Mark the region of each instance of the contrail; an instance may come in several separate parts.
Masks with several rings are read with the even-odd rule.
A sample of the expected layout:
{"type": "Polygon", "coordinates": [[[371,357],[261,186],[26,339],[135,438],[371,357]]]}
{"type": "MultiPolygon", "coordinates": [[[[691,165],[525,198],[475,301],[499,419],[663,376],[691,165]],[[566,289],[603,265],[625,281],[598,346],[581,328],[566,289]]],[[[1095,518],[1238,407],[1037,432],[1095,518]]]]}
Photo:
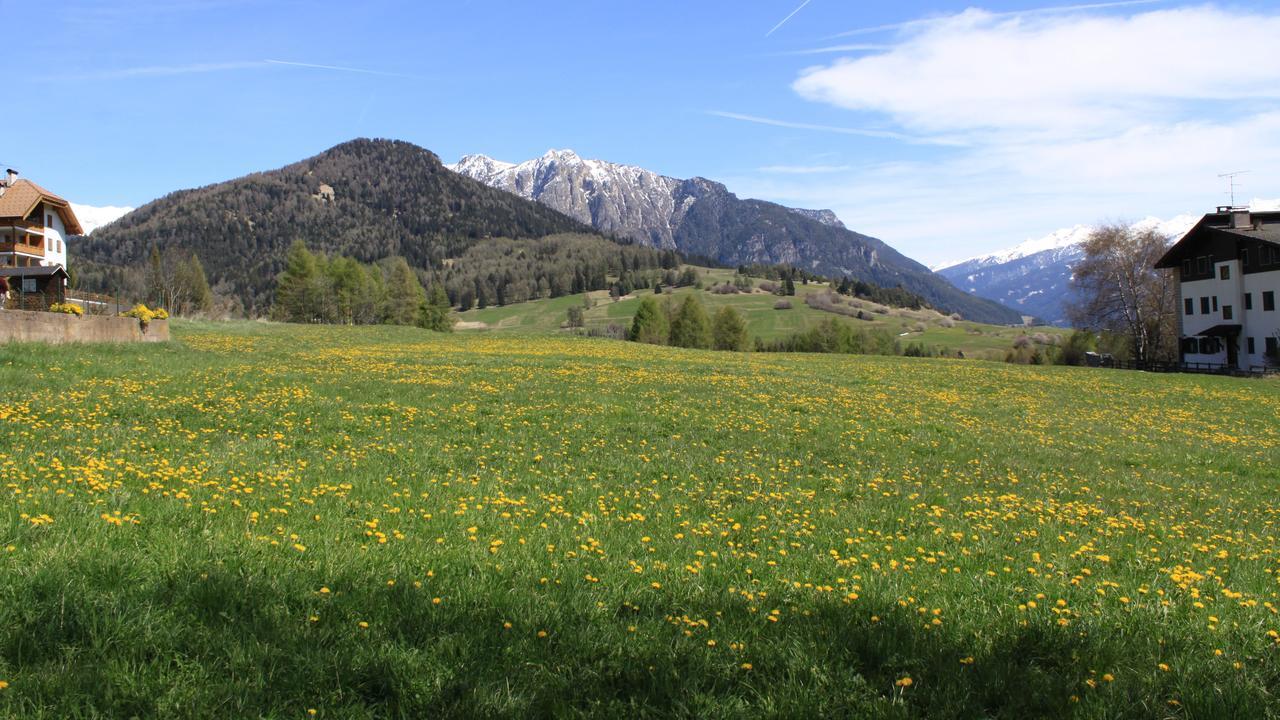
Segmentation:
{"type": "Polygon", "coordinates": [[[771,126],[833,133],[858,136],[890,139],[915,144],[960,146],[964,144],[955,140],[944,138],[917,137],[891,131],[870,129],[841,127],[788,121],[726,111],[710,110],[705,113],[713,116],[771,126]]]}
{"type": "MultiPolygon", "coordinates": [[[[1094,3],[1036,8],[1026,10],[988,13],[988,17],[1013,17],[1060,13],[1162,3],[1168,0],[1122,0],[1115,2],[1094,3]]],[[[829,39],[871,34],[887,31],[904,29],[935,24],[952,16],[921,19],[855,29],[829,36],[829,39]]]]}
{"type": "Polygon", "coordinates": [[[812,1],[810,0],[804,0],[799,6],[779,22],[771,29],[766,33],[765,37],[768,37],[781,27],[812,1]]]}
{"type": "Polygon", "coordinates": [[[263,62],[270,64],[329,70],[383,76],[409,78],[414,76],[396,73],[375,70],[300,62],[267,59],[263,62]]]}

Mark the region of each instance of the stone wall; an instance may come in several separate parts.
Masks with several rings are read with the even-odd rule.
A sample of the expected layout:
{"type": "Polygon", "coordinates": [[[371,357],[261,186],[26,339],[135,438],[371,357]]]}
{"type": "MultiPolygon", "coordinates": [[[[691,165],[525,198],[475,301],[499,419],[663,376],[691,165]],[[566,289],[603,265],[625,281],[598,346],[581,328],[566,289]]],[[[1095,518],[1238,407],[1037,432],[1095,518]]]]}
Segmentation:
{"type": "Polygon", "coordinates": [[[155,319],[148,323],[144,332],[137,319],[126,317],[86,316],[80,317],[59,313],[6,310],[0,310],[0,342],[39,342],[54,343],[81,342],[157,342],[170,340],[168,320],[155,319]]]}

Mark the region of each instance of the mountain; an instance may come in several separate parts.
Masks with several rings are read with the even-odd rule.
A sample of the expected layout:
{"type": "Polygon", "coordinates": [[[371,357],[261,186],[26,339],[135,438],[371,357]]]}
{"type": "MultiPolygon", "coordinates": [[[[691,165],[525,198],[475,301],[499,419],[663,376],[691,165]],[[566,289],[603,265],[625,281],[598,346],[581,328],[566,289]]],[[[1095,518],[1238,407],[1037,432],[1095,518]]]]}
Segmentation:
{"type": "MultiPolygon", "coordinates": [[[[1082,244],[1093,230],[1092,226],[1076,225],[1028,241],[1003,251],[967,259],[935,268],[936,272],[972,294],[1001,302],[1020,311],[1025,315],[1034,316],[1047,323],[1064,326],[1068,325],[1067,308],[1071,300],[1072,267],[1083,257],[1082,244]]],[[[1150,229],[1172,239],[1180,238],[1200,217],[1183,214],[1166,221],[1150,217],[1131,225],[1135,230],[1144,231],[1150,229]]]]}
{"type": "Polygon", "coordinates": [[[749,264],[787,264],[829,276],[847,276],[890,288],[899,285],[922,296],[941,311],[958,312],[968,319],[994,323],[1020,323],[1019,313],[994,302],[973,298],[920,264],[904,256],[880,240],[847,229],[830,210],[799,210],[759,200],[740,199],[721,184],[701,177],[683,180],[662,175],[638,167],[582,158],[570,150],[550,150],[542,157],[517,164],[499,161],[483,155],[469,155],[447,167],[464,176],[527,199],[543,203],[599,231],[658,248],[675,249],[689,256],[705,257],[730,266],[749,264]]]}
{"type": "Polygon", "coordinates": [[[201,188],[179,191],[147,204],[87,237],[77,250],[88,272],[95,267],[141,267],[153,247],[198,253],[212,284],[240,299],[249,315],[265,312],[289,244],[303,238],[311,249],[369,262],[400,254],[418,269],[441,268],[446,258],[457,258],[489,237],[534,238],[557,234],[595,231],[547,207],[497,190],[446,169],[434,153],[406,142],[362,139],[346,142],[311,158],[280,168],[201,188]]]}
{"type": "Polygon", "coordinates": [[[85,235],[91,234],[98,228],[115,221],[133,210],[133,207],[102,206],[100,207],[71,203],[71,207],[82,227],[85,235]]]}

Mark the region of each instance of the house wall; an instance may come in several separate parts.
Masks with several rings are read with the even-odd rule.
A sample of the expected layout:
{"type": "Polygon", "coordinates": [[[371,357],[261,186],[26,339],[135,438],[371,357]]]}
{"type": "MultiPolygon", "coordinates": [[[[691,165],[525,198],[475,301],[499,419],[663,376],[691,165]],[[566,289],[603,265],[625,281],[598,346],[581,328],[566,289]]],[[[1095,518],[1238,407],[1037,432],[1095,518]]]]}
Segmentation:
{"type": "Polygon", "coordinates": [[[1272,271],[1251,273],[1243,276],[1243,291],[1252,294],[1252,310],[1245,311],[1241,343],[1242,365],[1247,349],[1247,337],[1254,337],[1255,353],[1248,356],[1248,365],[1265,365],[1266,361],[1264,356],[1267,337],[1274,337],[1280,330],[1280,269],[1272,271]],[[1275,293],[1277,310],[1263,311],[1263,294],[1266,290],[1275,293]]]}
{"type": "MultiPolygon", "coordinates": [[[[1214,273],[1211,279],[1194,280],[1180,283],[1180,300],[1178,309],[1182,336],[1195,336],[1216,325],[1225,324],[1238,324],[1242,326],[1241,336],[1238,340],[1239,366],[1265,365],[1265,338],[1280,330],[1280,311],[1263,311],[1262,295],[1264,291],[1274,291],[1280,304],[1280,271],[1243,274],[1239,259],[1214,263],[1214,273]],[[1244,293],[1251,293],[1253,309],[1245,310],[1244,293]],[[1248,353],[1247,337],[1254,337],[1255,350],[1253,354],[1248,353]],[[1192,300],[1192,314],[1186,314],[1184,302],[1188,299],[1192,300]],[[1229,279],[1221,279],[1221,269],[1225,265],[1229,270],[1229,279]],[[1204,312],[1203,301],[1208,298],[1208,313],[1204,312]],[[1228,307],[1231,317],[1227,319],[1228,307]]],[[[1225,364],[1228,358],[1224,340],[1223,348],[1218,353],[1184,353],[1183,361],[1225,364]]]]}
{"type": "Polygon", "coordinates": [[[44,265],[60,265],[65,268],[67,264],[66,242],[66,229],[61,217],[55,208],[42,202],[42,212],[47,221],[51,215],[52,223],[47,225],[45,231],[45,256],[44,265]]]}
{"type": "Polygon", "coordinates": [[[40,342],[56,344],[72,342],[102,342],[109,343],[132,342],[157,342],[169,340],[168,320],[151,320],[144,332],[136,318],[88,316],[80,317],[58,313],[5,310],[0,312],[0,342],[40,342]]]}

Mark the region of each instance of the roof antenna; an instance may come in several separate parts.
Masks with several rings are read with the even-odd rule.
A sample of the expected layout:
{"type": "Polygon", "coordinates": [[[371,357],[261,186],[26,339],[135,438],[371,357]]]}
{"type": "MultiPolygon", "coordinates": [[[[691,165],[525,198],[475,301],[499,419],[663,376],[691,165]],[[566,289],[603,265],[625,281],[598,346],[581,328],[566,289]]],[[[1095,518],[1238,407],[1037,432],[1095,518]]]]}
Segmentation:
{"type": "Polygon", "coordinates": [[[1219,174],[1219,178],[1229,178],[1229,194],[1232,209],[1236,206],[1234,197],[1237,186],[1235,178],[1239,175],[1247,174],[1252,171],[1244,170],[1246,171],[1236,171],[1227,173],[1219,174]]]}

